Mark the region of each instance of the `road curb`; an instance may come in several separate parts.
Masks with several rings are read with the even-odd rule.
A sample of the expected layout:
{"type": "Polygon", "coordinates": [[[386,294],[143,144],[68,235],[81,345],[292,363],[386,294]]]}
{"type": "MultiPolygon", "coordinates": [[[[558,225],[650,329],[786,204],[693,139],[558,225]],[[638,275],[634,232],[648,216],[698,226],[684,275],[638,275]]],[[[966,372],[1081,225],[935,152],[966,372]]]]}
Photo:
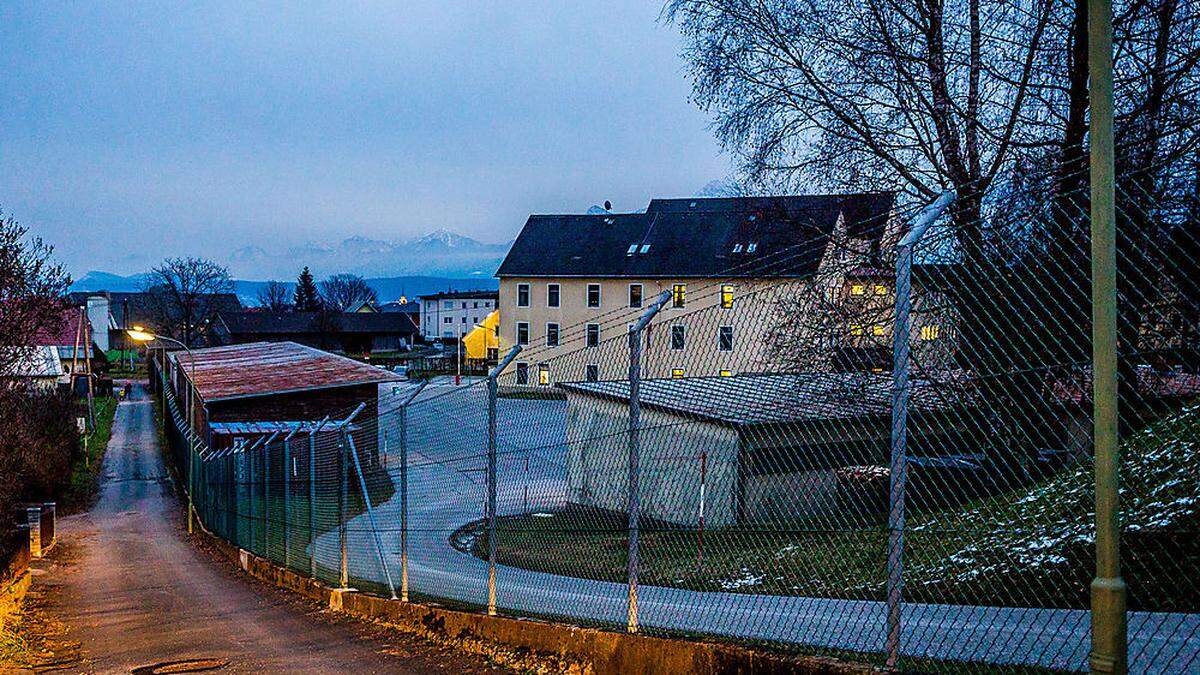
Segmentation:
{"type": "Polygon", "coordinates": [[[567,666],[568,672],[593,675],[614,675],[694,672],[699,675],[776,675],[787,673],[818,675],[858,675],[885,672],[877,668],[827,657],[785,655],[719,643],[661,638],[570,626],[538,620],[491,616],[372,596],[349,589],[335,589],[234,546],[200,528],[196,534],[249,575],[285,590],[292,591],[337,611],[360,619],[380,621],[437,642],[503,661],[505,652],[520,659],[547,657],[567,666]]]}

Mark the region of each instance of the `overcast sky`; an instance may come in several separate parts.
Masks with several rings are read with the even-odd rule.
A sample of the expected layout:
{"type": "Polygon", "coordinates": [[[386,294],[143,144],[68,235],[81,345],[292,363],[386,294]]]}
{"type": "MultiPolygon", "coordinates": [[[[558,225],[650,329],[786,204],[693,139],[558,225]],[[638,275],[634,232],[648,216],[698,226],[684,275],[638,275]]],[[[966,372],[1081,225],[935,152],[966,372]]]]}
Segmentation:
{"type": "Polygon", "coordinates": [[[244,244],[273,251],[308,241],[336,241],[354,234],[395,241],[443,227],[489,242],[511,239],[530,212],[578,212],[609,198],[617,210],[641,209],[651,196],[687,196],[728,175],[730,163],[714,142],[706,116],[691,103],[677,29],[658,20],[661,3],[654,0],[505,2],[298,2],[78,3],[7,0],[0,5],[3,46],[0,50],[0,207],[52,243],[76,275],[92,269],[131,273],[166,255],[200,254],[219,258],[244,244]]]}

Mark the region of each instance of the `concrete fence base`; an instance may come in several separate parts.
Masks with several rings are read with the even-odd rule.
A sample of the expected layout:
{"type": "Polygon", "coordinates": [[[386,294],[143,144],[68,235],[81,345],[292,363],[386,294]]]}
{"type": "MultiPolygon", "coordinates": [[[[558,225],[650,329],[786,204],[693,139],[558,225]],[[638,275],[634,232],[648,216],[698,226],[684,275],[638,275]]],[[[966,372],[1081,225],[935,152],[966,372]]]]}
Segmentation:
{"type": "Polygon", "coordinates": [[[232,545],[200,529],[196,532],[247,574],[279,588],[299,594],[339,612],[363,619],[379,621],[433,641],[519,667],[532,667],[543,658],[557,663],[567,672],[595,675],[618,675],[664,673],[694,673],[702,675],[773,675],[785,673],[805,673],[819,675],[845,675],[881,672],[870,666],[823,657],[783,655],[725,644],[661,638],[578,627],[537,620],[509,618],[454,610],[363,594],[352,589],[334,589],[232,545]]]}

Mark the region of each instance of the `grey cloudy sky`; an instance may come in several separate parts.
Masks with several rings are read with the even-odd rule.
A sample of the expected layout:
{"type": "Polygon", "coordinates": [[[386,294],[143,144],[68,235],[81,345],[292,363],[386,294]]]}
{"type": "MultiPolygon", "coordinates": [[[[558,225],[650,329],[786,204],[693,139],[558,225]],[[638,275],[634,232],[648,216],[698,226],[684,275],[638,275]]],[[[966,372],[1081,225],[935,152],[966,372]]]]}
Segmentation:
{"type": "Polygon", "coordinates": [[[0,112],[0,206],[53,244],[76,274],[92,269],[131,273],[166,255],[197,254],[219,258],[244,244],[275,250],[308,241],[329,241],[359,235],[395,241],[443,227],[490,242],[510,239],[530,212],[577,212],[608,198],[618,210],[640,209],[651,196],[687,196],[730,172],[701,113],[691,102],[676,29],[658,21],[661,4],[655,1],[584,2],[319,2],[69,3],[9,0],[1,5],[3,94],[0,112]]]}

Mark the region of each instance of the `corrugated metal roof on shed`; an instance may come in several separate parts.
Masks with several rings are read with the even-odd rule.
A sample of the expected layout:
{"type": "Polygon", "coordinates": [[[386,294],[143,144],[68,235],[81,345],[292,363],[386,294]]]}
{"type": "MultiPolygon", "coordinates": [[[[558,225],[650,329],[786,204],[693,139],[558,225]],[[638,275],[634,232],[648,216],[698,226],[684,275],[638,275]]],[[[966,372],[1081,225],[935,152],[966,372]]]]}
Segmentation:
{"type": "MultiPolygon", "coordinates": [[[[258,342],[195,350],[195,388],[204,401],[213,401],[403,380],[399,376],[379,368],[348,358],[292,342],[258,342]]],[[[187,352],[172,352],[169,357],[178,363],[184,375],[191,377],[191,361],[187,352]]]]}

